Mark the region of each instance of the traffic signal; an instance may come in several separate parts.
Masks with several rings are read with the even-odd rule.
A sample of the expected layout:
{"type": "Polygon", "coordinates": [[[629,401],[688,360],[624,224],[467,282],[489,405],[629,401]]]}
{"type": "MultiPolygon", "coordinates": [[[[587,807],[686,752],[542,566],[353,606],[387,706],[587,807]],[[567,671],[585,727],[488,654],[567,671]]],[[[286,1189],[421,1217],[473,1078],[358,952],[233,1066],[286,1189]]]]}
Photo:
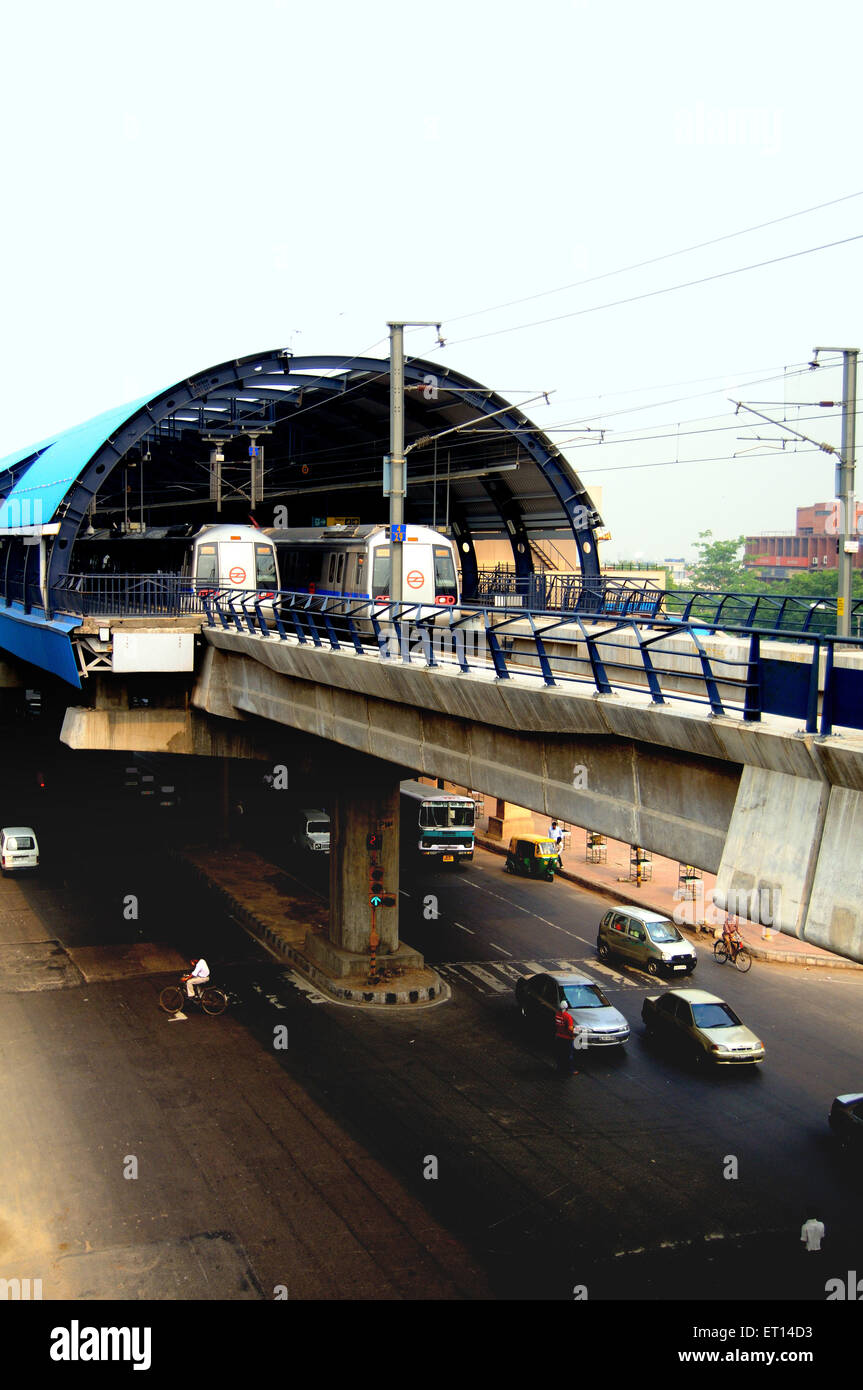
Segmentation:
{"type": "Polygon", "coordinates": [[[367,851],[378,853],[382,850],[382,836],[380,831],[374,831],[367,834],[367,851]]]}
{"type": "Polygon", "coordinates": [[[383,888],[383,881],[384,871],[382,866],[378,865],[371,865],[369,871],[369,901],[371,907],[376,908],[382,906],[384,901],[383,888]]]}

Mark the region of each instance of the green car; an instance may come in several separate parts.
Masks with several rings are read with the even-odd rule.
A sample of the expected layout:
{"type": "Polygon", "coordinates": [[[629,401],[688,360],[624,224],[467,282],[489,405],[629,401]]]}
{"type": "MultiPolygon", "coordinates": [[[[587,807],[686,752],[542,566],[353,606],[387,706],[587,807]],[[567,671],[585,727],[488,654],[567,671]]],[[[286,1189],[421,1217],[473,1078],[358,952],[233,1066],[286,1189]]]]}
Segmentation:
{"type": "Polygon", "coordinates": [[[733,1065],[749,1065],[762,1063],[765,1051],[763,1043],[741,1021],[727,1003],[707,992],[695,989],[680,989],[645,998],[642,1009],[642,1019],[649,1035],[664,1038],[692,1057],[700,1064],[733,1065]]]}

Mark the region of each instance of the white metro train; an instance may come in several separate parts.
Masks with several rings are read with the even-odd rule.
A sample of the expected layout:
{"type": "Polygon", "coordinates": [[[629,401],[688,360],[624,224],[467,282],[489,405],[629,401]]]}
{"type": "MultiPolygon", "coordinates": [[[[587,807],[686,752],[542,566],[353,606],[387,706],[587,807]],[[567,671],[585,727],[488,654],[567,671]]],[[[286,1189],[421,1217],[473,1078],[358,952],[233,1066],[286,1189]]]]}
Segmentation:
{"type": "MultiPolygon", "coordinates": [[[[391,583],[391,549],[387,525],[343,525],[321,528],[260,529],[247,525],[207,524],[194,534],[184,526],[143,529],[122,534],[106,531],[86,533],[77,540],[71,571],[80,575],[177,576],[191,583],[198,594],[213,591],[257,592],[262,598],[272,599],[277,591],[389,603],[391,583]]],[[[405,532],[402,601],[440,610],[459,603],[458,576],[454,543],[432,527],[408,525],[405,532]]]]}
{"type": "MultiPolygon", "coordinates": [[[[391,547],[387,525],[364,524],[313,528],[268,529],[261,534],[274,541],[281,590],[377,602],[384,604],[391,602],[391,547]]],[[[407,524],[403,552],[403,586],[400,601],[441,609],[460,602],[455,548],[451,539],[432,528],[407,524]]]]}

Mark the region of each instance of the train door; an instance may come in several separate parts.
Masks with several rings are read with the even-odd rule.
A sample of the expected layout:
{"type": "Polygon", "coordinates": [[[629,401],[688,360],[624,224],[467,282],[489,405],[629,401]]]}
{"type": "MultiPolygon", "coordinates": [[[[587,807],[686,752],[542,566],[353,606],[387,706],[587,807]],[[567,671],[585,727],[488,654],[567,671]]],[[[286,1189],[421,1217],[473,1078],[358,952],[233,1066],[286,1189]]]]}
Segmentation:
{"type": "Polygon", "coordinates": [[[256,578],[254,546],[251,542],[231,539],[219,541],[219,579],[222,586],[243,589],[252,589],[256,587],[256,578]]]}

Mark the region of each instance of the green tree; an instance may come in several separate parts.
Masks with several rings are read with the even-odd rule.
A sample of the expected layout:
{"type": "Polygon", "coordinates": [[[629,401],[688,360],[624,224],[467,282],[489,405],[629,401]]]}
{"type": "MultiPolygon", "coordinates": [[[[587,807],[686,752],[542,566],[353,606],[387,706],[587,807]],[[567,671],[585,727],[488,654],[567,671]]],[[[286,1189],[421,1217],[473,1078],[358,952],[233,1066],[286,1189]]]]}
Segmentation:
{"type": "Polygon", "coordinates": [[[738,557],[745,543],[743,536],[727,540],[714,540],[712,531],[707,530],[700,533],[695,545],[699,557],[691,572],[691,580],[693,588],[721,591],[746,590],[750,577],[738,557]]]}

